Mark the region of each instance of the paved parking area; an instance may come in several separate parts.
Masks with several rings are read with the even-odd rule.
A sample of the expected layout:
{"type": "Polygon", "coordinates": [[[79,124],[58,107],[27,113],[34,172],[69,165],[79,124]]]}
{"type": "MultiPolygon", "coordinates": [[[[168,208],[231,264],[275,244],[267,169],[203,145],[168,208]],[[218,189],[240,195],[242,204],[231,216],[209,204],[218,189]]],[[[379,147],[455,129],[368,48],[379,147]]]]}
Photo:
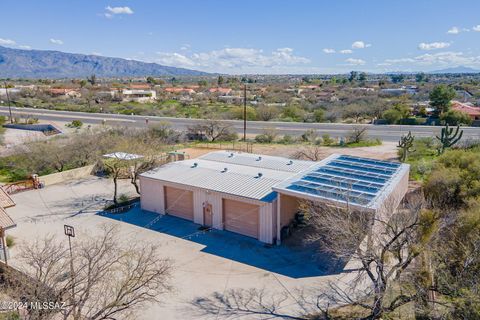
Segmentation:
{"type": "MultiPolygon", "coordinates": [[[[163,256],[173,259],[174,265],[172,285],[175,287],[173,293],[165,298],[163,303],[152,305],[142,311],[141,319],[158,319],[161,313],[161,319],[175,319],[208,318],[197,314],[191,303],[194,298],[207,297],[216,292],[222,293],[230,289],[240,288],[249,289],[254,288],[267,290],[274,293],[292,293],[299,289],[314,290],[318,295],[326,285],[328,281],[343,276],[329,259],[315,255],[313,251],[308,249],[291,248],[284,246],[266,246],[250,238],[225,231],[216,230],[207,232],[200,230],[198,225],[172,216],[161,216],[135,208],[126,213],[110,215],[101,212],[105,199],[110,199],[114,184],[110,180],[93,177],[88,179],[46,187],[45,189],[28,191],[12,196],[18,205],[7,210],[18,226],[8,232],[19,242],[33,240],[46,234],[56,234],[63,237],[63,224],[70,224],[76,228],[77,240],[84,233],[93,234],[104,223],[117,224],[121,233],[129,241],[147,241],[159,244],[163,256]]],[[[134,190],[128,181],[121,181],[120,192],[133,194],[134,190]]],[[[286,300],[283,308],[294,309],[299,308],[293,297],[286,300]]],[[[15,264],[15,246],[11,252],[11,262],[15,264]]]]}

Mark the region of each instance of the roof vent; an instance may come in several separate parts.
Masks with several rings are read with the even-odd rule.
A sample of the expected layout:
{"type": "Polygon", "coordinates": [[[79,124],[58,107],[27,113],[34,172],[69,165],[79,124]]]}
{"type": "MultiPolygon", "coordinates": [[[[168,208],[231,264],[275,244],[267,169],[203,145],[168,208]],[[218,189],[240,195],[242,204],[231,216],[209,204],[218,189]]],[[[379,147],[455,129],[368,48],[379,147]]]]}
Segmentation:
{"type": "Polygon", "coordinates": [[[230,153],[228,157],[231,158],[234,156],[234,153],[230,153]]]}
{"type": "Polygon", "coordinates": [[[260,156],[255,160],[257,161],[261,161],[262,159],[262,157],[260,156]]]}
{"type": "Polygon", "coordinates": [[[196,162],[192,164],[194,165],[191,166],[191,168],[195,168],[198,167],[198,163],[196,162]]]}
{"type": "Polygon", "coordinates": [[[291,160],[286,164],[288,165],[292,165],[293,163],[293,161],[291,160]]]}
{"type": "Polygon", "coordinates": [[[258,173],[256,177],[255,175],[255,178],[260,178],[264,175],[262,173],[258,173]]]}
{"type": "Polygon", "coordinates": [[[221,172],[222,173],[224,173],[228,171],[228,168],[224,168],[221,172]]]}

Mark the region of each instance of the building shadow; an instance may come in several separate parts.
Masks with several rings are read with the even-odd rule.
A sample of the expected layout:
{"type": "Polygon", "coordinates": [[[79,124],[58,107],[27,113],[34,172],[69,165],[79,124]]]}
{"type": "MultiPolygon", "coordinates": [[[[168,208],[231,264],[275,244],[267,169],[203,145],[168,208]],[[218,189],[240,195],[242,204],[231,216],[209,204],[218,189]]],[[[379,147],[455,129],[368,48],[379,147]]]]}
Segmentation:
{"type": "Polygon", "coordinates": [[[201,226],[190,221],[168,215],[159,215],[152,212],[144,211],[137,207],[125,213],[119,214],[111,214],[101,211],[97,215],[131,224],[188,241],[195,242],[205,247],[200,251],[248,265],[293,278],[303,278],[339,274],[344,268],[345,264],[325,254],[318,253],[313,246],[308,246],[266,245],[253,238],[222,230],[202,230],[201,226]]]}

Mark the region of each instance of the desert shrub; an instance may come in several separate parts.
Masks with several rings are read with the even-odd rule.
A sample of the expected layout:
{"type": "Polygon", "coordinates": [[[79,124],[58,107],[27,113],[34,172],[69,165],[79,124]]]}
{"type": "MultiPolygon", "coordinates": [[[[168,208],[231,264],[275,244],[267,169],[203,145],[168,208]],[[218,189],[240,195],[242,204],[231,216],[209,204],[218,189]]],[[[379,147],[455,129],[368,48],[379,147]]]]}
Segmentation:
{"type": "Polygon", "coordinates": [[[322,136],[322,140],[324,145],[327,146],[333,145],[335,142],[336,141],[332,138],[331,138],[329,134],[323,134],[322,136]]]}
{"type": "Polygon", "coordinates": [[[447,208],[448,207],[459,208],[465,205],[470,199],[474,199],[480,196],[480,149],[476,148],[471,150],[449,150],[443,154],[438,158],[430,175],[425,182],[425,194],[434,206],[447,208]]]}
{"type": "Polygon", "coordinates": [[[130,200],[129,199],[129,198],[127,194],[120,194],[118,198],[118,202],[120,203],[124,203],[130,200]]]}
{"type": "Polygon", "coordinates": [[[455,110],[450,110],[446,112],[442,114],[441,113],[440,119],[446,123],[450,125],[455,125],[453,126],[460,125],[470,125],[472,122],[472,120],[468,114],[455,110]]]}
{"type": "Polygon", "coordinates": [[[255,141],[259,143],[269,143],[273,142],[272,137],[268,135],[264,134],[260,134],[256,136],[255,137],[255,141]]]}
{"type": "Polygon", "coordinates": [[[296,142],[296,139],[293,137],[289,135],[284,135],[279,141],[279,143],[286,144],[292,144],[296,142]]]}
{"type": "Polygon", "coordinates": [[[313,129],[309,129],[301,135],[301,137],[302,141],[307,142],[313,143],[314,142],[318,139],[319,135],[317,131],[313,129]]]}
{"type": "Polygon", "coordinates": [[[13,237],[14,236],[8,235],[6,237],[6,245],[8,248],[12,248],[15,244],[15,241],[13,237]]]}
{"type": "Polygon", "coordinates": [[[389,109],[382,114],[382,117],[390,124],[394,124],[399,122],[402,118],[402,113],[397,110],[393,109],[389,109]]]}
{"type": "Polygon", "coordinates": [[[67,127],[72,128],[81,128],[83,126],[83,122],[79,120],[74,120],[70,123],[66,124],[67,127]]]}

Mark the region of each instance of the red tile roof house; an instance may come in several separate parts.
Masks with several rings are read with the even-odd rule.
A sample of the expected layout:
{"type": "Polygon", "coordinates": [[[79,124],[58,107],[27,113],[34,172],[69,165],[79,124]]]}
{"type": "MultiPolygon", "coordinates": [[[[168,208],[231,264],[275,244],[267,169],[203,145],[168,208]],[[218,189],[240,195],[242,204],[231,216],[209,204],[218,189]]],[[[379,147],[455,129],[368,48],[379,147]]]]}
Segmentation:
{"type": "Polygon", "coordinates": [[[164,89],[165,92],[172,93],[185,93],[192,94],[196,93],[196,91],[190,88],[174,87],[168,87],[164,89]]]}
{"type": "Polygon", "coordinates": [[[151,89],[151,85],[147,84],[139,83],[135,84],[130,84],[128,87],[131,89],[148,90],[150,90],[151,89]]]}
{"type": "Polygon", "coordinates": [[[468,114],[471,118],[473,120],[480,120],[480,107],[472,106],[468,104],[463,103],[456,101],[452,101],[451,105],[451,109],[454,110],[462,112],[468,114]]]}
{"type": "Polygon", "coordinates": [[[47,91],[50,95],[58,97],[60,96],[69,97],[80,97],[81,95],[81,93],[77,90],[73,89],[57,88],[50,88],[52,89],[48,89],[47,91]]]}

